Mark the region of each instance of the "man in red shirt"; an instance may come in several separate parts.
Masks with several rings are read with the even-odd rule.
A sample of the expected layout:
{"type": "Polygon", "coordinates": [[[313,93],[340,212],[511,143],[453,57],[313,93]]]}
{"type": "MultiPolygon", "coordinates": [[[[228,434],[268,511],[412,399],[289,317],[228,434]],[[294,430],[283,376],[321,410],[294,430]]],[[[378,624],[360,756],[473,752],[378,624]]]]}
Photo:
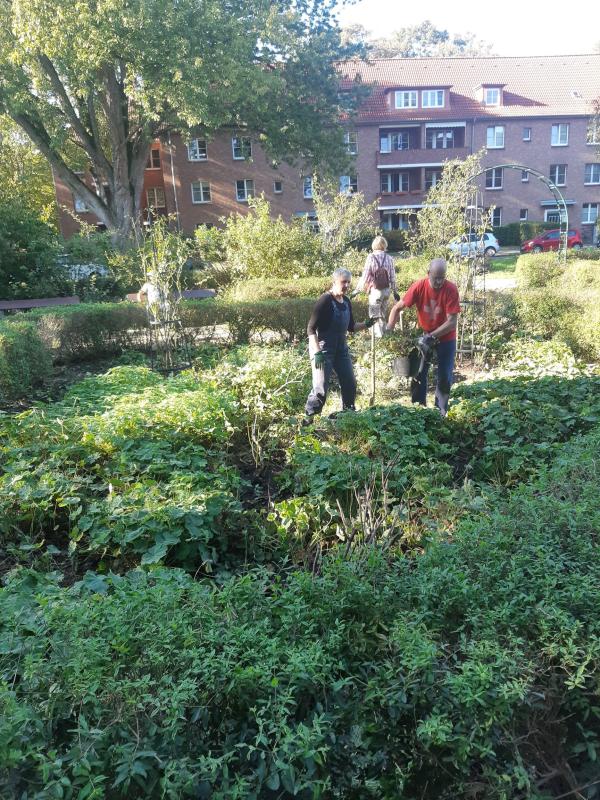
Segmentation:
{"type": "MultiPolygon", "coordinates": [[[[438,258],[430,262],[427,277],[412,284],[402,299],[393,306],[389,316],[388,329],[393,330],[403,309],[415,305],[417,310],[418,321],[425,334],[424,344],[437,351],[438,361],[438,370],[435,397],[435,405],[443,416],[447,414],[450,389],[452,384],[456,349],[456,334],[457,318],[460,311],[459,296],[457,286],[446,279],[447,264],[444,259],[438,258]]],[[[430,361],[427,358],[421,371],[411,383],[412,401],[426,406],[427,376],[430,361]]]]}

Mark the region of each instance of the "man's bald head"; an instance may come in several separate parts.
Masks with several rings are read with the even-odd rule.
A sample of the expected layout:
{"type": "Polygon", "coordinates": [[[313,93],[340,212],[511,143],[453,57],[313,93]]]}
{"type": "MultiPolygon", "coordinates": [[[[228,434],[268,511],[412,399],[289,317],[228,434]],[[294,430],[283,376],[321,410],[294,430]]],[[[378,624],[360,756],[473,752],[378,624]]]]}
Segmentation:
{"type": "Polygon", "coordinates": [[[442,258],[436,258],[430,261],[428,269],[428,275],[430,284],[432,288],[439,289],[443,284],[446,278],[447,266],[446,260],[442,258]]]}

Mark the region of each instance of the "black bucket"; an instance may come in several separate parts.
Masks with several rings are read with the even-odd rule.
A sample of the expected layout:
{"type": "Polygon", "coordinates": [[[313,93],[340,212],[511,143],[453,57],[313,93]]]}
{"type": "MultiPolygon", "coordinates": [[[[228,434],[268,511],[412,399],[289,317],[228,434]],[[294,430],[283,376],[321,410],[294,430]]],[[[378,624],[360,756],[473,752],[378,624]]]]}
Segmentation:
{"type": "Polygon", "coordinates": [[[392,370],[395,376],[401,377],[414,378],[418,373],[420,361],[420,354],[417,348],[413,348],[407,356],[399,356],[395,358],[392,363],[392,370]]]}

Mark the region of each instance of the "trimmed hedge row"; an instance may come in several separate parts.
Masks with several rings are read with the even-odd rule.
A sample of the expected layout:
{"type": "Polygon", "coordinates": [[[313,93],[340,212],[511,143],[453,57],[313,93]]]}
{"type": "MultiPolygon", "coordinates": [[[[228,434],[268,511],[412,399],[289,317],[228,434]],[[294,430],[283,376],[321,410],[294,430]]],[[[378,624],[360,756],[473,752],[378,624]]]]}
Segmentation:
{"type": "Polygon", "coordinates": [[[546,339],[557,338],[567,343],[578,357],[594,360],[600,359],[600,266],[594,261],[570,258],[564,266],[554,254],[522,255],[517,262],[516,273],[519,287],[515,295],[515,305],[521,327],[528,332],[546,339]]]}
{"type": "MultiPolygon", "coordinates": [[[[22,327],[28,330],[27,347],[31,348],[31,338],[35,332],[39,340],[38,347],[56,363],[67,363],[110,356],[131,348],[145,350],[151,346],[146,315],[143,306],[130,303],[113,304],[93,304],[49,310],[39,310],[28,315],[26,320],[20,315],[4,323],[2,329],[12,333],[6,341],[12,343],[19,338],[22,327]]],[[[214,338],[234,344],[246,343],[253,338],[276,337],[289,341],[306,338],[306,325],[316,301],[314,297],[291,297],[250,302],[236,302],[228,300],[211,300],[191,301],[181,304],[181,316],[184,327],[195,343],[214,338]]],[[[367,313],[364,299],[357,299],[354,303],[355,312],[359,319],[367,313]]],[[[32,374],[43,376],[46,372],[33,362],[32,374]]],[[[31,388],[27,381],[21,381],[24,389],[31,388]]],[[[0,360],[0,371],[5,371],[0,360]]],[[[0,375],[0,387],[3,379],[0,375]]]]}
{"type": "Polygon", "coordinates": [[[532,222],[515,222],[503,226],[495,227],[493,231],[498,240],[500,246],[518,246],[524,241],[528,239],[533,238],[545,230],[553,229],[557,227],[556,223],[532,222]]]}
{"type": "Polygon", "coordinates": [[[13,322],[3,322],[0,326],[0,402],[8,403],[21,397],[35,386],[43,382],[51,369],[51,361],[50,356],[34,324],[30,322],[20,320],[13,322]]]}

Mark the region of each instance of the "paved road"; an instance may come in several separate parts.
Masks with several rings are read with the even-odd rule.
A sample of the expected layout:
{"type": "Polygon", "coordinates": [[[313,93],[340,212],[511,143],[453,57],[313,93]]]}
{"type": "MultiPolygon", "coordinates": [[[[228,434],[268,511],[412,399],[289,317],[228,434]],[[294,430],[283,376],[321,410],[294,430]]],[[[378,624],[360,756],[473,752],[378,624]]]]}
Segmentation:
{"type": "MultiPolygon", "coordinates": [[[[495,291],[503,291],[513,289],[516,287],[516,278],[512,277],[509,278],[505,277],[496,277],[492,274],[485,275],[485,284],[486,290],[495,291]]],[[[479,287],[481,285],[482,277],[478,276],[476,285],[479,287]]]]}

